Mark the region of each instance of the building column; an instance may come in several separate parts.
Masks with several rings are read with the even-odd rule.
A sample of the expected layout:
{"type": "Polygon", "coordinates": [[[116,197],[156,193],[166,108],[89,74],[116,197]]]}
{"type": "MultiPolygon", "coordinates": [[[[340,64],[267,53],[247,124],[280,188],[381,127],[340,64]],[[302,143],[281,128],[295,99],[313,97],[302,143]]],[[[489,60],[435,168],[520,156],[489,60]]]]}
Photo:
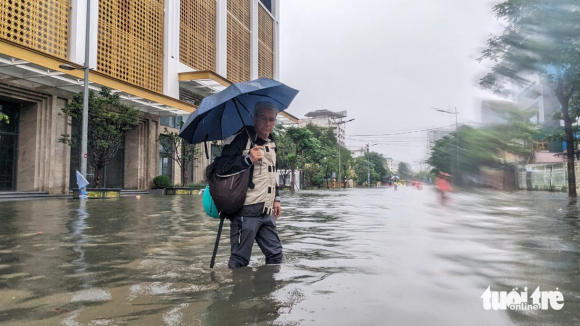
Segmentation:
{"type": "Polygon", "coordinates": [[[153,179],[159,174],[158,165],[159,154],[157,141],[159,134],[158,128],[159,124],[158,120],[151,115],[147,115],[137,127],[125,135],[125,153],[124,176],[123,189],[151,189],[153,185],[153,179]]]}
{"type": "Polygon", "coordinates": [[[180,54],[180,36],[181,0],[164,1],[164,46],[163,69],[163,94],[176,98],[179,98],[179,83],[178,79],[180,54]]]}
{"type": "Polygon", "coordinates": [[[20,112],[17,175],[16,191],[42,191],[51,194],[64,194],[69,192],[70,163],[70,147],[66,144],[57,142],[61,134],[70,133],[70,128],[66,116],[60,114],[60,109],[66,105],[66,101],[56,96],[48,96],[31,104],[23,105],[20,112]]]}
{"type": "Polygon", "coordinates": [[[273,15],[275,19],[274,20],[274,65],[273,79],[278,80],[280,79],[280,64],[279,66],[280,58],[279,29],[280,31],[279,22],[280,17],[279,12],[280,4],[280,0],[273,0],[273,11],[274,11],[273,15]]]}
{"type": "Polygon", "coordinates": [[[227,76],[227,0],[216,0],[216,41],[216,73],[222,76],[227,76]]]}
{"type": "Polygon", "coordinates": [[[259,69],[258,71],[259,64],[258,58],[259,50],[258,26],[259,24],[259,0],[251,0],[250,7],[250,80],[258,79],[259,69]]]}
{"type": "MultiPolygon", "coordinates": [[[[86,28],[87,0],[71,0],[70,26],[69,39],[69,60],[78,64],[84,66],[85,62],[85,50],[86,28]]],[[[91,0],[90,19],[90,52],[89,65],[91,69],[95,69],[97,65],[98,27],[98,20],[99,0],[91,0]]]]}

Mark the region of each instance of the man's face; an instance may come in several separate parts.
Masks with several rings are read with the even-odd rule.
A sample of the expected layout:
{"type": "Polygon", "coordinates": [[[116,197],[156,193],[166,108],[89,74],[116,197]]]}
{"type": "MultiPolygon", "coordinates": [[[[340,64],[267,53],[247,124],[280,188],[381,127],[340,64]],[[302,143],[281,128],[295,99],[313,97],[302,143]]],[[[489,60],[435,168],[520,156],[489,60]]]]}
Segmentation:
{"type": "Polygon", "coordinates": [[[255,130],[258,136],[263,139],[267,139],[271,133],[275,125],[276,121],[277,111],[273,109],[261,109],[256,112],[256,116],[254,118],[254,124],[255,130]]]}

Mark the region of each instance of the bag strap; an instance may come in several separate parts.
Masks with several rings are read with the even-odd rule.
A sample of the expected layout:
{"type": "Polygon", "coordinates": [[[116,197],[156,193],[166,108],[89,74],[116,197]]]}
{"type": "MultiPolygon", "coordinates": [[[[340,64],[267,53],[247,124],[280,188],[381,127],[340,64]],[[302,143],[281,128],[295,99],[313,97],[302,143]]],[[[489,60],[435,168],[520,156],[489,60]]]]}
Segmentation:
{"type": "Polygon", "coordinates": [[[218,248],[222,230],[225,218],[220,214],[220,222],[217,235],[213,252],[210,264],[210,268],[213,268],[214,264],[215,264],[215,260],[217,253],[218,248]]]}
{"type": "MultiPolygon", "coordinates": [[[[254,166],[253,164],[250,168],[249,178],[248,187],[249,189],[253,189],[255,188],[255,184],[253,182],[253,178],[254,166]]],[[[246,149],[248,149],[248,145],[249,143],[249,149],[253,148],[255,145],[255,143],[248,134],[249,137],[248,142],[247,146],[246,144],[246,149]]]]}

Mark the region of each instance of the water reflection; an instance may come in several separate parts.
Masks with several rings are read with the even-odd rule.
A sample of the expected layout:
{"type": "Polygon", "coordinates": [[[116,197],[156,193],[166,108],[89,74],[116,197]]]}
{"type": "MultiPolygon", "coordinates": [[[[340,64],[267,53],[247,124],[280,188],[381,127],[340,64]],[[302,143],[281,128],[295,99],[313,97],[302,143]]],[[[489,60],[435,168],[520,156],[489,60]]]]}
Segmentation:
{"type": "Polygon", "coordinates": [[[574,325],[580,317],[580,229],[578,204],[567,200],[565,195],[537,192],[504,193],[477,191],[451,194],[444,207],[431,187],[419,191],[401,186],[396,192],[391,189],[358,189],[339,191],[312,191],[284,197],[284,216],[277,222],[285,252],[283,265],[266,267],[257,247],[249,267],[232,271],[227,268],[229,246],[220,246],[214,270],[208,268],[218,223],[204,215],[199,196],[143,197],[140,201],[129,197],[108,201],[88,201],[84,208],[75,200],[60,200],[0,203],[0,321],[4,325],[267,325],[380,325],[384,324],[403,325],[574,325]],[[494,289],[508,291],[513,287],[549,290],[558,287],[564,295],[565,305],[561,311],[516,312],[512,311],[484,311],[480,297],[489,285],[494,289]]]}
{"type": "Polygon", "coordinates": [[[86,210],[86,203],[87,199],[80,199],[80,207],[76,210],[78,214],[77,219],[71,224],[71,235],[76,241],[76,245],[73,249],[74,252],[78,253],[78,257],[73,260],[72,263],[75,267],[74,273],[82,275],[80,277],[82,280],[81,288],[90,288],[94,280],[94,274],[86,274],[87,270],[87,264],[85,261],[85,251],[83,247],[91,238],[83,232],[87,229],[86,219],[90,216],[89,215],[86,210]]]}
{"type": "Polygon", "coordinates": [[[281,267],[277,265],[265,265],[257,268],[238,268],[232,270],[232,285],[219,289],[213,302],[207,309],[204,320],[204,325],[230,325],[263,324],[271,322],[277,319],[279,310],[283,306],[273,294],[276,289],[277,283],[275,277],[281,267]]]}

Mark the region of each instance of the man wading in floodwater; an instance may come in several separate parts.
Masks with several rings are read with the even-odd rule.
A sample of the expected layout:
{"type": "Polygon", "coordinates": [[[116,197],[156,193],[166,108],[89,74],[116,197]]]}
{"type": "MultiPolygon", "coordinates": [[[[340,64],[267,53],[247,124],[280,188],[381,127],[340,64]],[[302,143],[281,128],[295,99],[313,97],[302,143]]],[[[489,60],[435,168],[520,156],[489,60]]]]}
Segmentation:
{"type": "Polygon", "coordinates": [[[249,264],[254,238],[266,257],[266,264],[279,264],[282,260],[282,247],[276,228],[276,221],[281,213],[279,193],[276,181],[276,146],[271,134],[276,122],[278,110],[274,104],[269,102],[257,102],[254,108],[254,128],[247,126],[248,132],[242,131],[225,140],[225,145],[220,159],[216,165],[216,173],[223,176],[233,174],[251,167],[251,177],[244,205],[241,210],[231,217],[231,229],[230,234],[231,254],[228,265],[229,268],[243,267],[249,264]],[[249,136],[256,145],[250,149],[250,141],[249,136]]]}

